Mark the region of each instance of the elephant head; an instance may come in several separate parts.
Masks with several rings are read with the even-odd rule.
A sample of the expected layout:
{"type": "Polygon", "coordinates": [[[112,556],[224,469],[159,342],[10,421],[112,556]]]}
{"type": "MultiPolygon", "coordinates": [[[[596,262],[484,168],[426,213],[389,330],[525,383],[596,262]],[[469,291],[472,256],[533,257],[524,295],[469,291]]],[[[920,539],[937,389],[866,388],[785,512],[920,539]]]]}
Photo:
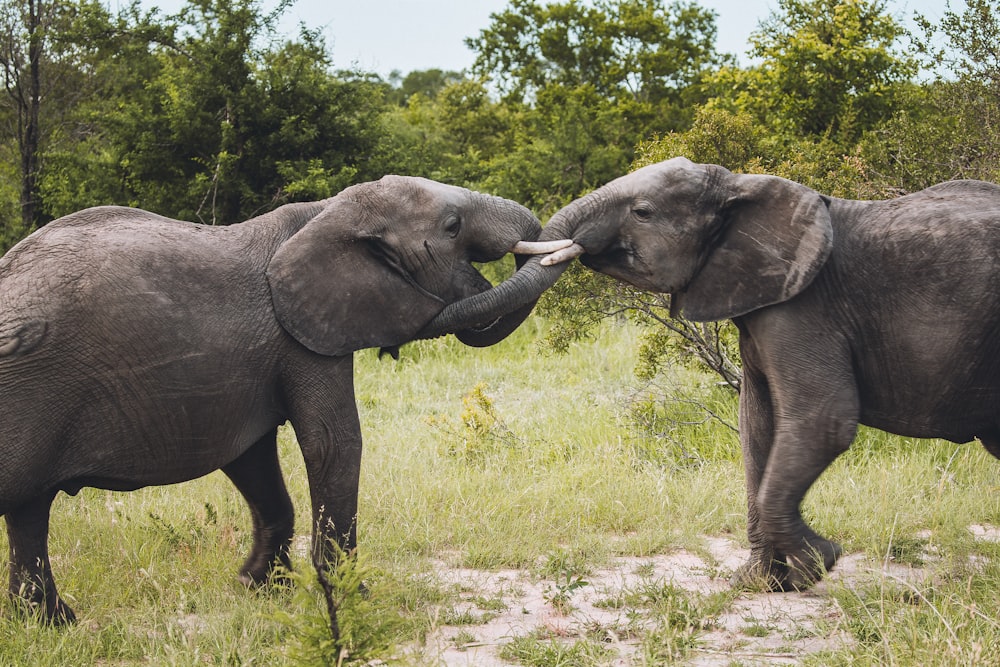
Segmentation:
{"type": "MultiPolygon", "coordinates": [[[[414,339],[420,329],[450,303],[489,289],[491,285],[475,268],[472,263],[494,261],[509,252],[538,252],[532,243],[542,230],[534,214],[515,202],[416,177],[387,176],[378,181],[351,186],[328,201],[324,208],[276,250],[266,270],[275,312],[284,329],[313,352],[334,356],[369,347],[391,348],[414,339]]],[[[511,333],[529,313],[534,303],[526,303],[501,317],[473,321],[440,333],[456,333],[465,343],[480,346],[495,344],[511,333]]]]}
{"type": "Polygon", "coordinates": [[[775,176],[735,174],[717,165],[695,164],[684,158],[676,158],[645,167],[615,180],[558,210],[543,230],[540,240],[573,239],[574,245],[542,259],[532,259],[510,279],[489,292],[450,306],[429,327],[443,327],[496,315],[534,298],[554,283],[570,258],[579,256],[584,265],[645,290],[672,294],[672,311],[697,322],[731,318],[790,298],[810,284],[832,249],[832,228],[826,202],[815,190],[775,176]]]}

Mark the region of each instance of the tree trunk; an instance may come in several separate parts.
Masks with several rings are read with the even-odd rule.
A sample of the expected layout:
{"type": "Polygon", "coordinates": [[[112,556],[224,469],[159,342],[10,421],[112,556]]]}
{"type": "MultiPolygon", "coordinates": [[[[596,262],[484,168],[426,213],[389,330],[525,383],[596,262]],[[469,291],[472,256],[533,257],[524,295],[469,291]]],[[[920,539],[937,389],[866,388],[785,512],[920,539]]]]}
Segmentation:
{"type": "Polygon", "coordinates": [[[41,26],[42,6],[43,0],[28,0],[27,28],[28,32],[28,71],[27,82],[21,80],[17,97],[19,125],[19,139],[21,159],[21,192],[20,201],[23,227],[29,231],[33,225],[40,225],[38,185],[39,155],[39,138],[40,134],[39,119],[41,88],[40,62],[43,54],[43,38],[41,26]]]}

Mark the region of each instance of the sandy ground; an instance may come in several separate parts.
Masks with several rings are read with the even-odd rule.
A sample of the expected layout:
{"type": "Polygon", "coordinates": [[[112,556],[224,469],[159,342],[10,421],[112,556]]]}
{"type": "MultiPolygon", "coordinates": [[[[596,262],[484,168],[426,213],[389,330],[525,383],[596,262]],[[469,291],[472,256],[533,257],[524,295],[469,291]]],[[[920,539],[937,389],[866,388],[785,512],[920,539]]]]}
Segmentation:
{"type": "MultiPolygon", "coordinates": [[[[443,561],[438,573],[444,583],[461,591],[462,603],[443,613],[443,622],[428,637],[419,654],[431,662],[446,666],[507,667],[512,664],[499,658],[501,647],[515,638],[539,632],[568,641],[597,634],[618,656],[613,665],[632,665],[640,640],[623,632],[637,611],[600,604],[624,590],[633,590],[644,582],[667,582],[688,592],[706,594],[728,589],[728,575],[748,558],[748,552],[726,538],[705,538],[708,558],[684,551],[646,558],[619,558],[614,563],[585,577],[587,584],[568,593],[568,604],[559,609],[551,603],[557,584],[526,571],[512,570],[490,572],[450,567],[443,561]],[[448,618],[462,617],[462,624],[448,626],[448,618]]],[[[697,646],[688,652],[681,664],[703,667],[732,664],[753,665],[795,664],[810,653],[844,647],[853,641],[840,622],[844,617],[829,589],[834,586],[853,586],[884,578],[920,585],[926,574],[919,568],[869,560],[858,554],[843,557],[829,577],[807,592],[772,594],[741,594],[699,634],[697,646]]],[[[970,526],[970,530],[978,539],[1000,539],[1000,529],[989,526],[970,526]]]]}

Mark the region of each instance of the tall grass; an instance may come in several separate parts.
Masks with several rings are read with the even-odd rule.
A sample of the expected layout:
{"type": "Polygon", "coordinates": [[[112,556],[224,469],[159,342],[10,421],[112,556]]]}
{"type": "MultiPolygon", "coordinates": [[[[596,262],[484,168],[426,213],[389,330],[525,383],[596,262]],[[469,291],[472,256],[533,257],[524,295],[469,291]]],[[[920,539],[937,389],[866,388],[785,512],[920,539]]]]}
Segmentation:
{"type": "MultiPolygon", "coordinates": [[[[702,535],[725,535],[744,541],[744,487],[737,434],[735,398],[706,377],[679,370],[659,386],[641,384],[633,374],[638,331],[629,325],[605,325],[594,340],[575,344],[566,356],[551,356],[538,343],[544,322],[535,318],[503,344],[478,351],[449,339],[406,345],[399,361],[378,360],[373,350],[357,354],[356,386],[365,439],[358,537],[368,591],[365,613],[386,646],[418,646],[454,593],[434,576],[442,564],[484,568],[541,568],[555,557],[575,567],[597,567],[617,554],[650,555],[681,547],[699,548],[702,535]],[[704,407],[720,418],[706,420],[704,407]]],[[[75,497],[60,496],[54,504],[50,545],[58,586],[81,619],[77,626],[57,631],[15,614],[9,603],[0,602],[0,666],[70,664],[305,664],[324,607],[313,577],[303,536],[296,539],[293,561],[299,574],[287,588],[247,592],[234,577],[250,544],[250,518],[237,492],[219,472],[189,483],[122,494],[87,489],[75,497]]],[[[803,511],[818,531],[874,558],[925,564],[932,578],[917,585],[889,580],[865,589],[830,587],[845,615],[844,627],[855,639],[854,647],[817,657],[818,664],[956,664],[972,659],[995,663],[1000,644],[1000,569],[996,544],[975,541],[966,528],[973,523],[1000,525],[999,466],[977,445],[917,442],[863,429],[856,445],[823,476],[806,500],[803,511]]],[[[305,470],[291,430],[285,427],[279,440],[283,468],[297,509],[297,535],[309,534],[310,518],[305,470]]],[[[607,654],[581,646],[579,664],[601,664],[607,654]]],[[[528,647],[517,643],[507,657],[518,658],[528,647]]],[[[658,655],[648,636],[641,655],[658,655]]]]}

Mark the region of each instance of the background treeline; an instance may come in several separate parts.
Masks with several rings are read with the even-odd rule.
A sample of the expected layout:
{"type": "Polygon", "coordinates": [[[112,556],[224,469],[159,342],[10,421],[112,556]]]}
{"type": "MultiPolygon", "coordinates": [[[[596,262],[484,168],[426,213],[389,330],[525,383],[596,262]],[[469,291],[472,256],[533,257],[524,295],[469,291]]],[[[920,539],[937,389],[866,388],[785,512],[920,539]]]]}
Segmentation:
{"type": "MultiPolygon", "coordinates": [[[[750,66],[716,51],[716,14],[693,1],[623,0],[514,0],[466,43],[476,56],[470,72],[416,71],[383,78],[371,72],[338,69],[320,31],[303,26],[296,37],[280,36],[275,27],[290,1],[267,13],[259,0],[190,0],[176,16],[145,9],[135,0],[113,12],[100,0],[5,0],[0,6],[0,56],[4,88],[0,95],[0,250],[60,215],[94,204],[139,206],[172,217],[218,224],[239,221],[290,201],[328,197],[352,183],[392,173],[420,175],[512,198],[532,208],[543,220],[561,205],[639,164],[680,154],[740,171],[765,171],[797,180],[832,195],[861,198],[894,196],[952,178],[1000,179],[1000,1],[956,0],[934,24],[917,17],[917,32],[908,32],[883,0],[782,0],[751,36],[750,66]]],[[[605,314],[627,311],[660,320],[661,300],[574,271],[560,289],[594,292],[588,309],[564,308],[567,341],[605,314]]],[[[651,347],[651,368],[660,348],[691,344],[668,333],[651,347]]]]}

